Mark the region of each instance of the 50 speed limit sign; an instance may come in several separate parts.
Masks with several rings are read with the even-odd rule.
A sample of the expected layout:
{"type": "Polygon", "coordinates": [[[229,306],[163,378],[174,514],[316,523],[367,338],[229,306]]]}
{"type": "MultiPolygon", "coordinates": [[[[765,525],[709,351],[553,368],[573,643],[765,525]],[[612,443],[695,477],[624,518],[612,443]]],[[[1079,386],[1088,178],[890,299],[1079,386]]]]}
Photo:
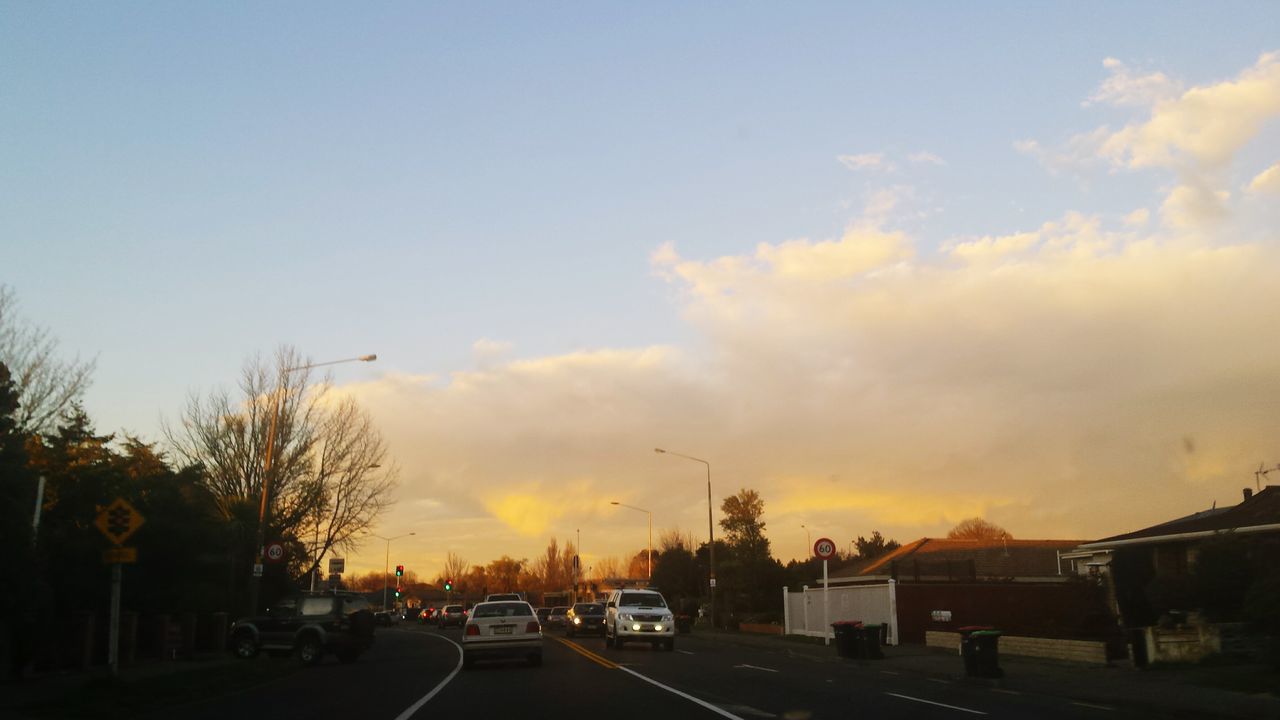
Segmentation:
{"type": "Polygon", "coordinates": [[[815,556],[826,561],[832,558],[836,555],[836,545],[830,538],[820,538],[815,543],[813,549],[815,556]]]}

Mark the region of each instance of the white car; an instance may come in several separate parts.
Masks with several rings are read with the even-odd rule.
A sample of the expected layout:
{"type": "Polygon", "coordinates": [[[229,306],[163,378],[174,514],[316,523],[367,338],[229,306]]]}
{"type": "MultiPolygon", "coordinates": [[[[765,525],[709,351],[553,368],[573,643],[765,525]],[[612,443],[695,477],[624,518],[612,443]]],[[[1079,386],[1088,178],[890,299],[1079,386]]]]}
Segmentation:
{"type": "Polygon", "coordinates": [[[542,663],[543,641],[541,626],[531,605],[523,601],[496,601],[478,603],[472,609],[465,623],[462,638],[464,668],[469,669],[479,660],[494,659],[524,659],[531,665],[536,666],[542,663]]]}
{"type": "Polygon", "coordinates": [[[660,646],[669,651],[674,650],[674,618],[662,595],[658,591],[636,589],[632,590],[622,589],[611,592],[606,604],[605,641],[607,647],[619,648],[627,641],[649,642],[656,648],[660,646]]]}

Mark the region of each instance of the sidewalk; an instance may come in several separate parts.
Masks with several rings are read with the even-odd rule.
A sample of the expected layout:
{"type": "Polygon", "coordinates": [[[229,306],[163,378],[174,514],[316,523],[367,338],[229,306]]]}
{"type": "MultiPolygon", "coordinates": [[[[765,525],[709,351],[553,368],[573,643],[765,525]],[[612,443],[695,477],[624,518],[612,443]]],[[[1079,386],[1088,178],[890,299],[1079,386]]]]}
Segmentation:
{"type": "Polygon", "coordinates": [[[1000,665],[1006,674],[1002,680],[965,678],[961,658],[952,650],[914,645],[884,647],[884,660],[855,660],[839,658],[833,645],[824,645],[820,639],[795,636],[769,636],[699,628],[692,636],[803,656],[821,662],[841,663],[870,670],[891,670],[900,673],[993,687],[1028,694],[1044,695],[1118,708],[1148,710],[1163,716],[1196,715],[1237,718],[1280,718],[1280,686],[1267,693],[1251,694],[1223,689],[1205,683],[1219,683],[1232,672],[1257,671],[1257,666],[1195,666],[1145,670],[1116,666],[1106,667],[1007,655],[1000,655],[1000,665]]]}

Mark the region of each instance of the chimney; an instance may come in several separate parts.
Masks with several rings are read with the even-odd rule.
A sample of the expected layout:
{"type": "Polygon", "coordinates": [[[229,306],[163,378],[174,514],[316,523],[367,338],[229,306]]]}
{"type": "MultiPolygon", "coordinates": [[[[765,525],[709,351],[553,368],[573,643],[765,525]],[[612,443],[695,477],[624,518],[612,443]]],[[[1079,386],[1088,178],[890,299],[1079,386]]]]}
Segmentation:
{"type": "Polygon", "coordinates": [[[1245,487],[1247,488],[1243,488],[1243,498],[1245,502],[1251,499],[1254,493],[1253,489],[1245,487]]]}

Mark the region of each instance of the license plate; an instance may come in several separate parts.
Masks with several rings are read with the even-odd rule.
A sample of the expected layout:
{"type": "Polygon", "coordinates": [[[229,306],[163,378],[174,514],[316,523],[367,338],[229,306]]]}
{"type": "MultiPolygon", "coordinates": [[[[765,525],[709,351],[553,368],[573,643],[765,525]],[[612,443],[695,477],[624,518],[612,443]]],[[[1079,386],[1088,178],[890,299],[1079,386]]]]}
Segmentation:
{"type": "Polygon", "coordinates": [[[497,625],[493,627],[493,633],[496,635],[508,635],[512,634],[512,630],[514,626],[508,625],[497,625]]]}

